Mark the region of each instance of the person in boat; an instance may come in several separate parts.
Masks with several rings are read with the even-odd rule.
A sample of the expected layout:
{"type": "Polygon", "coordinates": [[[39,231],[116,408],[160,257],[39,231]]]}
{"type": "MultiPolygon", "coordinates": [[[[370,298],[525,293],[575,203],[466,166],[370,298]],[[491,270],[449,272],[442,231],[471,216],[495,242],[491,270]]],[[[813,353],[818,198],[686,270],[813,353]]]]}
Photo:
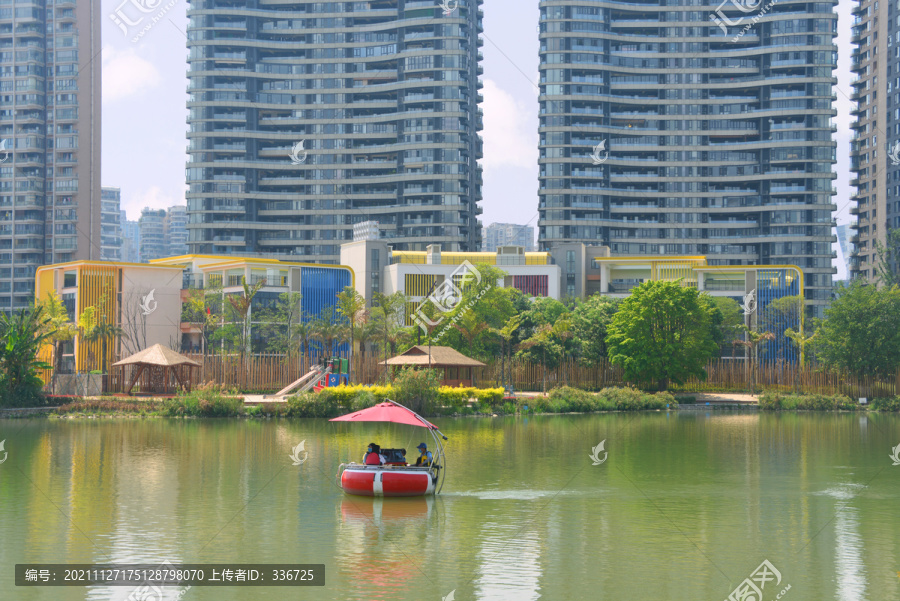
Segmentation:
{"type": "Polygon", "coordinates": [[[421,453],[417,460],[415,465],[418,467],[430,467],[433,462],[433,458],[432,453],[427,450],[427,446],[424,442],[419,444],[417,448],[421,453]]]}
{"type": "Polygon", "coordinates": [[[362,462],[366,465],[382,465],[386,462],[386,458],[381,454],[379,445],[375,443],[369,443],[367,451],[362,462]]]}

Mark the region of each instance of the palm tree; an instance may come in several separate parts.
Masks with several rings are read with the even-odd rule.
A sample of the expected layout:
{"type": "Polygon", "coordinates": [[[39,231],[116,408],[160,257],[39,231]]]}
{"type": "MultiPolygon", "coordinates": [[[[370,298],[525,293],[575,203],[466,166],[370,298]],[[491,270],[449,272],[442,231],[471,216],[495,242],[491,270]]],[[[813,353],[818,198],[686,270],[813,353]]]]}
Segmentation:
{"type": "Polygon", "coordinates": [[[344,327],[336,317],[336,312],[334,307],[323,309],[319,316],[312,322],[310,330],[310,337],[321,344],[323,354],[328,355],[334,353],[334,344],[335,340],[340,340],[344,332],[344,327]]]}
{"type": "MultiPolygon", "coordinates": [[[[382,349],[385,354],[385,361],[395,350],[396,344],[406,328],[403,321],[403,315],[406,305],[406,297],[400,292],[389,295],[378,293],[373,294],[374,301],[372,310],[373,320],[373,329],[375,333],[375,337],[380,339],[382,343],[382,349]]],[[[390,369],[386,366],[387,373],[390,378],[390,369]]]]}
{"type": "Polygon", "coordinates": [[[775,335],[770,332],[757,332],[745,327],[747,334],[747,340],[735,340],[733,344],[742,346],[746,348],[748,353],[748,366],[749,374],[748,378],[751,395],[755,390],[755,386],[754,375],[755,371],[754,367],[758,362],[758,347],[761,343],[775,339],[775,335]]]}
{"type": "Polygon", "coordinates": [[[55,395],[56,376],[62,370],[62,349],[63,343],[73,340],[78,334],[78,327],[70,321],[66,308],[60,296],[55,292],[48,292],[46,299],[39,304],[43,310],[43,314],[47,321],[45,332],[49,334],[47,340],[53,345],[53,369],[51,377],[51,389],[55,395]]]}
{"type": "Polygon", "coordinates": [[[123,329],[114,324],[108,322],[106,315],[101,315],[99,319],[90,326],[88,330],[83,332],[83,341],[90,342],[100,341],[101,348],[100,369],[105,375],[107,371],[108,351],[108,345],[111,340],[114,340],[124,334],[123,329]]]}
{"type": "Polygon", "coordinates": [[[520,325],[522,320],[521,315],[513,315],[502,328],[490,328],[490,333],[498,337],[501,345],[501,386],[506,388],[506,371],[505,369],[507,354],[511,354],[512,340],[516,331],[520,325]]]}
{"type": "Polygon", "coordinates": [[[251,308],[253,299],[266,284],[266,279],[261,279],[252,286],[248,286],[246,279],[243,275],[241,279],[242,287],[242,293],[238,295],[229,294],[226,298],[233,312],[239,319],[240,333],[238,337],[241,363],[246,369],[241,371],[249,376],[250,364],[245,360],[251,352],[251,308]]]}
{"type": "Polygon", "coordinates": [[[350,357],[348,361],[348,377],[352,383],[352,361],[355,350],[355,344],[360,327],[365,318],[366,306],[366,301],[353,287],[347,286],[342,293],[337,294],[337,312],[347,321],[346,325],[350,347],[350,357]]]}

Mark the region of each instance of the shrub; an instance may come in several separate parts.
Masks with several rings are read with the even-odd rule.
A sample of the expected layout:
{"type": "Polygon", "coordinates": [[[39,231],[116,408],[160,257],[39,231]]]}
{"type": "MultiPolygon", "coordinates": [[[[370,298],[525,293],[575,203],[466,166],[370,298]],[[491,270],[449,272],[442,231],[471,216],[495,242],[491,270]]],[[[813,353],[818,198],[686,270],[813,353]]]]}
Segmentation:
{"type": "Polygon", "coordinates": [[[806,410],[827,411],[844,410],[855,411],[861,409],[860,405],[845,395],[798,394],[774,392],[766,392],[759,396],[759,409],[772,411],[783,410],[806,410]]]}
{"type": "Polygon", "coordinates": [[[420,414],[431,414],[438,405],[441,377],[437,369],[416,369],[408,367],[401,370],[395,377],[393,385],[394,391],[394,400],[420,414]]]}
{"type": "Polygon", "coordinates": [[[622,411],[655,410],[665,409],[669,407],[677,407],[678,403],[675,397],[669,392],[648,393],[632,388],[609,387],[603,389],[597,394],[615,409],[622,411]]]}
{"type": "Polygon", "coordinates": [[[318,417],[322,417],[321,401],[319,397],[319,393],[309,392],[303,392],[296,395],[289,397],[286,402],[287,408],[284,414],[289,417],[299,417],[303,418],[318,417]]]}
{"type": "Polygon", "coordinates": [[[696,404],[696,397],[692,395],[673,395],[678,404],[696,404]]]}
{"type": "Polygon", "coordinates": [[[879,411],[892,412],[896,412],[900,411],[900,397],[892,397],[890,398],[875,398],[872,402],[872,408],[879,411]]]}
{"type": "Polygon", "coordinates": [[[476,395],[469,393],[474,389],[460,387],[456,388],[445,386],[440,386],[438,393],[439,393],[438,400],[441,405],[452,407],[458,410],[468,406],[469,399],[476,395]]]}
{"type": "Polygon", "coordinates": [[[493,407],[499,406],[504,401],[505,389],[497,387],[495,388],[473,389],[476,397],[479,402],[488,404],[493,407]]]}
{"type": "Polygon", "coordinates": [[[243,411],[243,400],[236,391],[229,389],[225,386],[211,382],[199,385],[190,392],[182,391],[177,397],[163,401],[162,414],[170,416],[219,417],[232,417],[241,415],[243,411]]]}
{"type": "Polygon", "coordinates": [[[370,390],[362,389],[356,393],[351,402],[351,406],[348,408],[352,411],[357,411],[375,406],[378,402],[374,394],[370,390]]]}
{"type": "Polygon", "coordinates": [[[598,405],[596,396],[588,392],[578,389],[564,386],[551,390],[549,397],[548,407],[550,411],[556,413],[579,412],[588,412],[597,410],[598,405]]]}

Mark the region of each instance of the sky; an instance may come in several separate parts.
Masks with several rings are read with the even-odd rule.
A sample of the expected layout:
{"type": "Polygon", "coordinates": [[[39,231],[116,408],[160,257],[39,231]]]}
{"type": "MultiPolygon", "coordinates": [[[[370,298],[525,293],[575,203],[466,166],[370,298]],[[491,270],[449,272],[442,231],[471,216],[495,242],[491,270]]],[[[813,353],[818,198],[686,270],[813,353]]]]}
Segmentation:
{"type": "MultiPolygon", "coordinates": [[[[126,36],[109,17],[123,0],[102,0],[103,122],[102,185],[122,188],[122,207],[133,221],[144,207],[159,208],[185,204],[187,51],[186,47],[187,9],[186,0],[156,0],[171,9],[135,42],[133,31],[126,36]]],[[[482,221],[484,225],[497,222],[537,225],[538,151],[538,0],[484,0],[483,92],[484,138],[482,221]]],[[[840,0],[838,28],[837,141],[837,222],[849,223],[849,172],[851,52],[850,38],[852,0],[840,0]]]]}

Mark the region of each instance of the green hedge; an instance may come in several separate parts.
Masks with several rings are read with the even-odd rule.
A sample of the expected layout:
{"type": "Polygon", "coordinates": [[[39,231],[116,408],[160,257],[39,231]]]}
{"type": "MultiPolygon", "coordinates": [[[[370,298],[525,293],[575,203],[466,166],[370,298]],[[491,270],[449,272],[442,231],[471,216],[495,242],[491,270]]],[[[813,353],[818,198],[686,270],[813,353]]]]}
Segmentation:
{"type": "Polygon", "coordinates": [[[759,409],[772,411],[785,410],[804,410],[827,411],[845,410],[850,411],[864,410],[866,408],[845,395],[796,394],[775,392],[766,392],[759,396],[759,409]]]}
{"type": "Polygon", "coordinates": [[[161,414],[173,417],[182,417],[186,416],[199,417],[235,417],[243,414],[243,398],[236,391],[227,389],[224,385],[209,384],[199,385],[190,392],[182,392],[176,398],[166,399],[162,402],[161,414]]]}
{"type": "Polygon", "coordinates": [[[874,398],[870,407],[875,410],[887,412],[900,412],[900,397],[894,397],[890,398],[874,398]]]}
{"type": "Polygon", "coordinates": [[[526,406],[538,413],[560,413],[606,411],[624,411],[657,410],[677,407],[678,403],[673,395],[667,392],[649,393],[631,388],[608,387],[603,389],[597,394],[569,387],[561,387],[552,390],[548,397],[539,397],[528,399],[520,399],[520,406],[526,406]]]}

